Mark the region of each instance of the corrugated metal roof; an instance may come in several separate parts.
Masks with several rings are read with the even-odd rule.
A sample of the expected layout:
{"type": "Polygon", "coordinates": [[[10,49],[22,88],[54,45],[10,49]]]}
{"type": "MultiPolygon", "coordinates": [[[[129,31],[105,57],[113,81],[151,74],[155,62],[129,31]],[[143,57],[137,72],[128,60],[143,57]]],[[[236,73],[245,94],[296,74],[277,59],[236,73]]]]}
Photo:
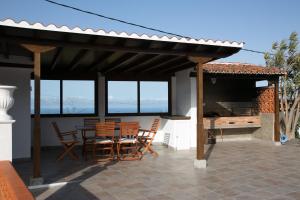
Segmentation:
{"type": "Polygon", "coordinates": [[[209,45],[214,45],[218,46],[231,47],[242,48],[244,43],[243,42],[214,40],[208,39],[194,39],[173,37],[153,35],[151,36],[145,34],[139,35],[135,33],[130,34],[125,32],[121,32],[119,33],[114,31],[96,30],[88,28],[84,30],[78,27],[72,28],[65,26],[59,26],[52,24],[45,25],[42,23],[30,23],[26,21],[15,21],[11,19],[0,20],[0,25],[5,26],[23,28],[41,30],[61,32],[83,34],[94,35],[112,37],[126,38],[137,39],[149,40],[158,41],[172,42],[192,44],[209,45]]]}
{"type": "Polygon", "coordinates": [[[240,74],[259,75],[284,75],[287,73],[286,72],[277,67],[265,67],[257,65],[244,63],[223,63],[215,62],[213,63],[208,63],[204,65],[203,64],[203,69],[204,73],[219,74],[240,74]]]}

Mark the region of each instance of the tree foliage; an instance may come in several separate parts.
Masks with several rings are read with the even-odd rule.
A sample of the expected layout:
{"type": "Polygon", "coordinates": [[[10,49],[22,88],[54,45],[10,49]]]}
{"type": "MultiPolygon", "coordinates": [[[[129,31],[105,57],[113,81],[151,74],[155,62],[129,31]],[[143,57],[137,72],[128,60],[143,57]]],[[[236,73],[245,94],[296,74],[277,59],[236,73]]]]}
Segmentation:
{"type": "Polygon", "coordinates": [[[280,78],[280,108],[284,115],[283,120],[282,118],[283,124],[282,129],[290,138],[294,138],[297,126],[299,126],[300,106],[300,57],[298,35],[296,32],[292,32],[288,40],[281,40],[283,41],[273,43],[271,53],[266,53],[264,57],[266,62],[266,66],[273,66],[278,67],[286,71],[286,76],[280,78]]]}

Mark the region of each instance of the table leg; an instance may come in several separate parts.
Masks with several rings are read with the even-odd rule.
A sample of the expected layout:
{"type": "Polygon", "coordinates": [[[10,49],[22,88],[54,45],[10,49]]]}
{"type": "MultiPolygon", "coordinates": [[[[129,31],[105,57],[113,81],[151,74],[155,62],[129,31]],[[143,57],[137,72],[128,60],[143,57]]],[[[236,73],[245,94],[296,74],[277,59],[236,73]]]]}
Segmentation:
{"type": "Polygon", "coordinates": [[[82,156],[85,156],[85,152],[86,154],[85,149],[85,131],[83,130],[81,130],[82,138],[83,142],[82,147],[82,156]]]}
{"type": "Polygon", "coordinates": [[[222,141],[223,143],[223,130],[221,128],[220,131],[222,141]]]}

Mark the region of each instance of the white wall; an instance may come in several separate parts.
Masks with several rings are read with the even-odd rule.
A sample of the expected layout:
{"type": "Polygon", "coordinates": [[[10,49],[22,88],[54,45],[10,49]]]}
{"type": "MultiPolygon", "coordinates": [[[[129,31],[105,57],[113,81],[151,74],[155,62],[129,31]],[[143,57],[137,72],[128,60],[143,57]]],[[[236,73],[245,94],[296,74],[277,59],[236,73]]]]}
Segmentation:
{"type": "Polygon", "coordinates": [[[30,158],[31,142],[31,126],[30,119],[31,121],[30,110],[30,75],[31,71],[30,69],[8,68],[0,67],[0,84],[18,86],[14,93],[15,104],[14,105],[8,113],[17,121],[13,124],[12,134],[13,148],[13,159],[20,158],[30,158]]]}
{"type": "Polygon", "coordinates": [[[173,107],[176,107],[176,115],[190,116],[192,118],[189,120],[172,120],[162,119],[162,128],[159,134],[160,136],[160,141],[177,150],[182,150],[189,149],[192,147],[196,147],[196,94],[196,82],[195,78],[190,78],[191,69],[187,69],[176,73],[176,77],[172,80],[176,80],[176,84],[174,84],[175,101],[173,101],[173,107]]]}
{"type": "Polygon", "coordinates": [[[189,75],[191,70],[189,68],[188,70],[184,70],[176,73],[176,114],[179,115],[189,115],[191,104],[191,84],[189,75]]]}
{"type": "Polygon", "coordinates": [[[196,137],[197,137],[197,101],[197,91],[196,82],[196,78],[190,78],[191,84],[191,106],[189,114],[190,118],[191,116],[190,125],[190,147],[196,147],[197,143],[196,137]]]}

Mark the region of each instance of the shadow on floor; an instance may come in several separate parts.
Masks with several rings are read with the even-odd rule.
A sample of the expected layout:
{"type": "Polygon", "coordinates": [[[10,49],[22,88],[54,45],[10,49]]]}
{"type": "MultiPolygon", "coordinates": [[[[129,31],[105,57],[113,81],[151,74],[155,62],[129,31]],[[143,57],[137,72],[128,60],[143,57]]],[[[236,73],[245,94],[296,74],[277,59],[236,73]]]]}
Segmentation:
{"type": "Polygon", "coordinates": [[[213,150],[215,146],[215,144],[211,144],[207,150],[204,156],[206,160],[209,160],[210,157],[212,152],[213,152],[213,150]]]}

